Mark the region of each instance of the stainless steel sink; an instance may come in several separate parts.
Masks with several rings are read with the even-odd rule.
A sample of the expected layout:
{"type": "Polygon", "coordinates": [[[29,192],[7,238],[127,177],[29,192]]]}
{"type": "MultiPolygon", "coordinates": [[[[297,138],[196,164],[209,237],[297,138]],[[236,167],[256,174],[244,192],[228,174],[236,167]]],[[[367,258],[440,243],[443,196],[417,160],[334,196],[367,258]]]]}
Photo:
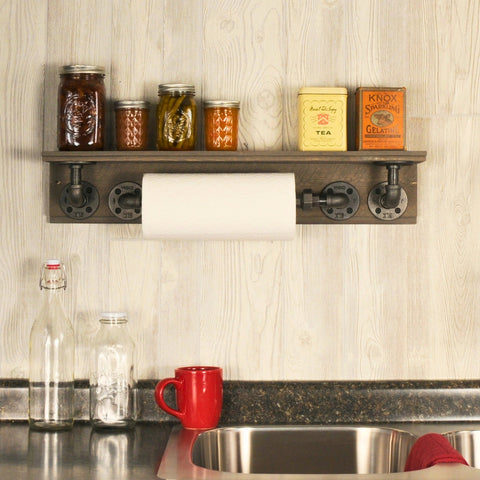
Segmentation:
{"type": "Polygon", "coordinates": [[[416,439],[414,435],[401,430],[386,428],[347,426],[343,427],[305,426],[261,426],[247,427],[219,428],[199,434],[193,445],[191,457],[194,464],[207,469],[224,472],[254,474],[301,474],[383,474],[403,471],[409,451],[416,439]]]}
{"type": "Polygon", "coordinates": [[[444,433],[444,435],[452,445],[465,459],[471,467],[480,468],[480,430],[471,431],[465,430],[463,431],[456,431],[444,433]]]}
{"type": "MultiPolygon", "coordinates": [[[[189,430],[176,426],[172,429],[157,472],[158,477],[165,480],[255,480],[410,480],[426,480],[479,479],[478,470],[461,465],[436,465],[428,469],[402,473],[409,451],[418,437],[431,432],[440,433],[445,430],[442,425],[408,423],[378,426],[245,426],[217,428],[209,431],[189,430]]],[[[462,426],[456,428],[452,426],[459,443],[455,445],[474,466],[480,457],[478,452],[469,453],[468,449],[480,445],[480,431],[461,434],[462,426]],[[468,441],[462,440],[466,436],[468,441]]]]}

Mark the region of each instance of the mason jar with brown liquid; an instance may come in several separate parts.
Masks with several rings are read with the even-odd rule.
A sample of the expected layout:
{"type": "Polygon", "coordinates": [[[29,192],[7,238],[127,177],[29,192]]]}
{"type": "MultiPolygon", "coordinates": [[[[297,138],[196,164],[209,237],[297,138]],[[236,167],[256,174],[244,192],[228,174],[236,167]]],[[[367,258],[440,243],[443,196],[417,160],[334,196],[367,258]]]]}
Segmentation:
{"type": "Polygon", "coordinates": [[[105,103],[106,97],[104,81],[105,72],[103,67],[87,65],[68,65],[62,67],[60,71],[60,83],[58,93],[58,150],[100,150],[104,148],[105,123],[105,103]]]}

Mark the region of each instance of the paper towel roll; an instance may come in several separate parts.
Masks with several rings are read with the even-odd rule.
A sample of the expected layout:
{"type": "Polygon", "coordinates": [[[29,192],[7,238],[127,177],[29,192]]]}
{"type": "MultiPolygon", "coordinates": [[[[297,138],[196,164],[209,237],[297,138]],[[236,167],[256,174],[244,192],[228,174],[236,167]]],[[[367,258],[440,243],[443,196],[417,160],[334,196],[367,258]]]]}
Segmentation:
{"type": "Polygon", "coordinates": [[[229,239],[284,240],[293,238],[295,233],[296,211],[295,178],[293,173],[268,173],[222,174],[145,174],[143,178],[142,195],[142,225],[144,237],[150,239],[229,239]]]}

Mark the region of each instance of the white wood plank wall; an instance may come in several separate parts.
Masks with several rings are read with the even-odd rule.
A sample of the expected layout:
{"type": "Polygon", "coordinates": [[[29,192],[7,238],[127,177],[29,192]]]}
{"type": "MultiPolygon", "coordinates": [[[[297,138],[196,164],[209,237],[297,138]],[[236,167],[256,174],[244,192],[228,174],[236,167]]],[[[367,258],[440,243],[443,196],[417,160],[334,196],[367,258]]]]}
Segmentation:
{"type": "Polygon", "coordinates": [[[88,377],[87,351],[102,310],[127,310],[139,353],[138,368],[141,378],[161,378],[183,364],[217,364],[224,367],[226,379],[327,379],[456,379],[480,377],[480,0],[17,0],[0,2],[0,151],[1,155],[0,198],[0,377],[28,377],[28,333],[39,306],[38,275],[40,262],[47,257],[62,257],[70,275],[66,306],[77,332],[77,378],[88,377]],[[295,150],[297,133],[296,93],[301,85],[346,86],[352,93],[357,86],[407,86],[408,95],[408,149],[428,151],[427,162],[419,167],[419,224],[407,226],[299,226],[293,242],[149,242],[142,240],[139,225],[51,225],[45,220],[47,169],[42,165],[41,151],[56,148],[56,101],[59,66],[72,63],[104,64],[109,99],[144,98],[156,105],[158,83],[176,81],[194,83],[198,100],[225,96],[241,100],[240,148],[254,150],[295,150]]]}

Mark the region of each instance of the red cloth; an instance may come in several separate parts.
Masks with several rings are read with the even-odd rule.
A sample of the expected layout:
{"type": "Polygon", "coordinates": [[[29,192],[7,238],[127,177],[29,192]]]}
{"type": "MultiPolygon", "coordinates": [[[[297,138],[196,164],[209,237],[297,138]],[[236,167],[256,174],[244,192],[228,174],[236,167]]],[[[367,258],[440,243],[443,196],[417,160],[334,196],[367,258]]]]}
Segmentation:
{"type": "Polygon", "coordinates": [[[468,466],[468,464],[461,454],[455,450],[448,440],[440,434],[431,433],[422,436],[415,442],[409,454],[405,467],[405,471],[410,471],[424,469],[440,463],[460,463],[468,466]]]}

